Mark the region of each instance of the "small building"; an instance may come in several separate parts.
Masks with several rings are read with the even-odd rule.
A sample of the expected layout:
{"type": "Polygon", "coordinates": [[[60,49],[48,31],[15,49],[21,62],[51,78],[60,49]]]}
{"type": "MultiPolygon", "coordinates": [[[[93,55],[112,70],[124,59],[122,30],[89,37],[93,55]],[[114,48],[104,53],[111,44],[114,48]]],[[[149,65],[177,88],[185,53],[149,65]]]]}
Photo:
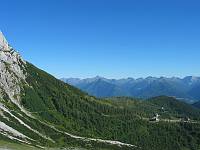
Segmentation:
{"type": "Polygon", "coordinates": [[[157,122],[160,121],[159,116],[160,116],[157,112],[153,117],[149,119],[149,121],[153,121],[157,122]]]}
{"type": "Polygon", "coordinates": [[[165,108],[163,107],[160,108],[162,109],[160,110],[165,111],[165,108]]]}
{"type": "Polygon", "coordinates": [[[183,120],[181,121],[185,122],[189,122],[191,119],[189,117],[185,117],[181,119],[183,120]]]}

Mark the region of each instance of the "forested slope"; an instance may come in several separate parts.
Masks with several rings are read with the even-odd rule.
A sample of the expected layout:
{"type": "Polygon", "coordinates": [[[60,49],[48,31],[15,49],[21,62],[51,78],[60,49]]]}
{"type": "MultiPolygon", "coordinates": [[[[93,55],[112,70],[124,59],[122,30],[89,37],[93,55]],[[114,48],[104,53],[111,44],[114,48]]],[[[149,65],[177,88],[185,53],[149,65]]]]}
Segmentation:
{"type": "Polygon", "coordinates": [[[24,95],[22,99],[23,105],[31,112],[42,120],[44,120],[59,129],[76,135],[97,138],[110,139],[132,144],[145,149],[154,150],[159,149],[181,149],[187,148],[190,149],[195,149],[199,148],[200,125],[198,124],[179,122],[172,123],[172,122],[161,121],[156,123],[149,122],[148,120],[142,119],[142,117],[149,117],[158,111],[163,106],[167,109],[169,115],[164,115],[163,118],[169,118],[170,114],[172,118],[180,117],[183,115],[187,115],[194,119],[198,119],[199,112],[188,105],[184,103],[178,102],[175,99],[167,97],[158,97],[145,102],[127,100],[131,103],[135,103],[132,108],[124,106],[123,102],[119,103],[114,100],[99,100],[86,94],[75,88],[58,80],[41,70],[28,63],[27,65],[28,74],[27,81],[30,86],[24,87],[24,95]],[[157,108],[151,111],[152,106],[157,106],[157,108]],[[186,113],[183,112],[187,109],[186,113]]]}

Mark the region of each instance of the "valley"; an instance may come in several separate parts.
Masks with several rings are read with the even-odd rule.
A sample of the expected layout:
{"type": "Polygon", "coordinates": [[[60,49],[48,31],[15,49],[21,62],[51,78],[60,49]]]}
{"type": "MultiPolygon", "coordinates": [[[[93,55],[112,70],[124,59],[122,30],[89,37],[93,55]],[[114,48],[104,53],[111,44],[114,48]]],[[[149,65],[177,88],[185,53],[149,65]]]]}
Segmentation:
{"type": "Polygon", "coordinates": [[[200,149],[200,127],[199,123],[200,119],[200,110],[192,105],[182,102],[173,97],[165,96],[157,96],[146,100],[126,97],[96,98],[72,86],[57,79],[53,76],[24,60],[16,50],[9,46],[9,49],[0,49],[0,73],[1,77],[0,82],[0,138],[3,148],[8,145],[8,149],[43,149],[71,149],[114,150],[166,150],[177,149],[175,150],[196,149],[200,149]],[[151,118],[157,116],[156,121],[151,121],[151,118]],[[189,118],[186,120],[183,118],[189,118]]]}

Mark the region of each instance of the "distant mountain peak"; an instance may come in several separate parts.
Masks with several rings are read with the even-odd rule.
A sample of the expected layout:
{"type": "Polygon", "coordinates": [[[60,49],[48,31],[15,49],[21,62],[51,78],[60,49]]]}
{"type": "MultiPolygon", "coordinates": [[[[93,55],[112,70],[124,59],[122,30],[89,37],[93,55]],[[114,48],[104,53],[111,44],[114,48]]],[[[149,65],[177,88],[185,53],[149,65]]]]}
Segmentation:
{"type": "Polygon", "coordinates": [[[98,79],[102,79],[104,77],[99,76],[98,74],[97,76],[93,78],[98,79]]]}
{"type": "Polygon", "coordinates": [[[188,84],[192,85],[198,82],[200,82],[200,77],[192,76],[188,76],[182,79],[188,83],[188,84]]]}
{"type": "Polygon", "coordinates": [[[195,80],[193,79],[198,79],[200,77],[194,76],[187,76],[183,79],[195,80]]]}

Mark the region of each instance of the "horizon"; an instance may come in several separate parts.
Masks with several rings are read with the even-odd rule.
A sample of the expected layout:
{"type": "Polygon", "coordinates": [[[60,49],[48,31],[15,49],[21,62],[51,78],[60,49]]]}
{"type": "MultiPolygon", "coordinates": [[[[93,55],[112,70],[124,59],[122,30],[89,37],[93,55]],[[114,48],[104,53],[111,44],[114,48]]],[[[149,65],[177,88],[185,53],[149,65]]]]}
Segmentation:
{"type": "Polygon", "coordinates": [[[111,80],[114,79],[114,80],[127,79],[132,79],[136,80],[141,79],[154,78],[159,79],[164,78],[171,79],[175,78],[183,80],[183,79],[188,77],[195,78],[200,78],[200,76],[190,76],[190,75],[182,77],[178,77],[174,76],[170,77],[164,76],[157,76],[159,77],[153,76],[141,77],[137,78],[131,77],[117,78],[108,78],[101,76],[97,75],[95,76],[83,78],[77,77],[62,77],[58,79],[78,79],[82,80],[86,79],[99,78],[103,78],[111,80]]]}
{"type": "Polygon", "coordinates": [[[200,14],[198,7],[199,2],[194,0],[190,2],[185,1],[173,1],[161,2],[157,0],[150,1],[144,0],[141,2],[127,0],[122,2],[121,0],[97,1],[87,0],[83,2],[81,0],[73,1],[66,1],[62,0],[58,3],[55,1],[42,1],[37,0],[29,2],[24,1],[16,2],[9,0],[3,2],[2,14],[0,16],[3,20],[0,25],[0,28],[11,45],[28,61],[58,78],[66,78],[70,77],[77,78],[90,78],[98,75],[111,79],[117,79],[133,77],[133,78],[160,77],[174,77],[183,78],[187,76],[200,76],[200,62],[199,58],[200,54],[200,27],[200,22],[199,18],[200,14]]]}

